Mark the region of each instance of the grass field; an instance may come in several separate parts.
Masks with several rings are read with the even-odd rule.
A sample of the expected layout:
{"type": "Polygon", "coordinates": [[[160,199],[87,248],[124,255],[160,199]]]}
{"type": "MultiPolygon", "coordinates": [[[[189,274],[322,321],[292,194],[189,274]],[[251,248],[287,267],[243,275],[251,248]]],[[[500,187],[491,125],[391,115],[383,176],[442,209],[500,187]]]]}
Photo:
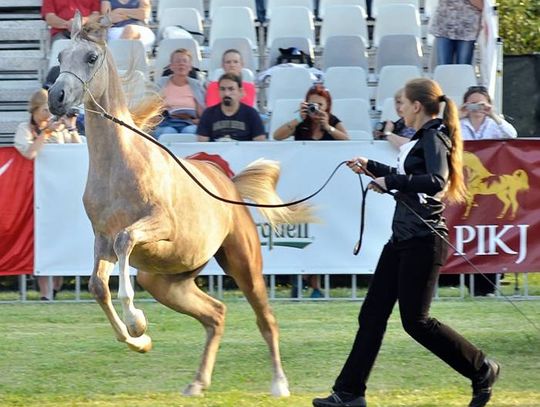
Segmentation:
{"type": "MultiPolygon", "coordinates": [[[[288,400],[269,397],[270,371],[267,349],[255,326],[253,314],[245,300],[227,299],[228,311],[227,327],[218,358],[211,387],[202,398],[185,398],[179,393],[191,379],[197,367],[204,338],[203,330],[196,320],[173,312],[154,302],[139,303],[149,319],[149,332],[154,342],[154,349],[148,354],[136,354],[115,340],[111,329],[99,307],[93,303],[25,303],[0,304],[0,406],[179,406],[183,407],[262,406],[311,406],[311,398],[327,394],[350,347],[356,328],[356,316],[360,303],[347,301],[299,303],[281,301],[273,304],[281,329],[281,347],[284,366],[289,379],[292,395],[288,400]]],[[[535,329],[505,301],[492,299],[435,301],[432,314],[455,328],[502,364],[502,375],[496,386],[491,406],[540,406],[540,332],[535,329]]],[[[384,344],[369,383],[368,402],[370,407],[415,406],[467,406],[471,384],[418,345],[402,331],[397,313],[393,313],[384,344]]],[[[516,304],[528,317],[540,325],[540,301],[520,301],[516,304]]]]}

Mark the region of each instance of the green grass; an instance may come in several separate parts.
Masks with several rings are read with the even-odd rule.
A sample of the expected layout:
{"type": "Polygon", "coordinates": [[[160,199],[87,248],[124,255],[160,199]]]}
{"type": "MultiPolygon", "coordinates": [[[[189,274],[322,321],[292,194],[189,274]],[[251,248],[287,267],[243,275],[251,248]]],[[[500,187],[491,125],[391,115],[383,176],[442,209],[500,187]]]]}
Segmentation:
{"type": "MultiPolygon", "coordinates": [[[[138,303],[149,319],[149,332],[154,342],[154,350],[143,355],[129,351],[125,345],[117,342],[100,308],[94,303],[24,303],[0,304],[0,406],[180,406],[184,407],[265,406],[311,406],[311,398],[327,394],[349,350],[356,327],[356,316],[360,303],[348,301],[298,303],[281,301],[272,304],[281,327],[281,348],[284,367],[289,379],[292,395],[288,400],[269,397],[270,371],[267,349],[256,328],[253,315],[246,301],[227,299],[228,310],[227,326],[215,368],[212,386],[203,398],[185,398],[179,393],[192,378],[197,367],[204,338],[202,327],[194,319],[173,312],[156,303],[148,302],[138,303]]],[[[505,301],[492,299],[472,300],[435,301],[431,311],[438,319],[448,323],[502,364],[503,369],[490,406],[540,406],[540,334],[505,301]]],[[[369,383],[368,400],[370,407],[416,406],[466,406],[470,395],[470,383],[405,335],[395,311],[389,323],[387,335],[369,383]]],[[[531,319],[540,325],[540,301],[521,301],[516,304],[531,319]]]]}

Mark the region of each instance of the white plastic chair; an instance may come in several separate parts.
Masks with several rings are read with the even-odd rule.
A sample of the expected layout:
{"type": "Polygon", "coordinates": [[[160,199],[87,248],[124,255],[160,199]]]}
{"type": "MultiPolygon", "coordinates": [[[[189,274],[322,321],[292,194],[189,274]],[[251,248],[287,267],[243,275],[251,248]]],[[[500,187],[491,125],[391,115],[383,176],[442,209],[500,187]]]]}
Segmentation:
{"type": "Polygon", "coordinates": [[[396,121],[400,118],[396,111],[394,98],[393,97],[391,98],[386,98],[383,103],[382,108],[380,119],[380,121],[396,121]]]}
{"type": "Polygon", "coordinates": [[[271,19],[276,9],[282,7],[304,7],[308,9],[313,16],[314,10],[313,5],[313,0],[266,0],[266,17],[269,21],[271,19]]]}
{"type": "MultiPolygon", "coordinates": [[[[300,104],[305,98],[295,98],[293,99],[277,99],[274,104],[274,108],[271,115],[269,126],[269,139],[273,141],[273,133],[281,126],[285,123],[297,117],[300,104]]],[[[294,140],[293,136],[288,138],[283,141],[290,140],[294,140]]]]}
{"type": "Polygon", "coordinates": [[[304,37],[310,40],[312,44],[315,44],[315,32],[312,13],[308,8],[292,6],[290,7],[279,7],[274,10],[268,27],[267,48],[276,38],[283,37],[304,37]]]}
{"type": "Polygon", "coordinates": [[[122,82],[122,86],[126,99],[129,108],[133,108],[146,96],[147,84],[145,76],[141,71],[137,70],[131,73],[130,73],[129,77],[121,75],[122,82]]]}
{"type": "Polygon", "coordinates": [[[365,10],[367,10],[366,0],[320,0],[319,5],[318,17],[324,20],[327,8],[334,6],[351,5],[355,5],[359,6],[365,10]]]}
{"type": "Polygon", "coordinates": [[[347,130],[347,134],[348,134],[351,141],[369,141],[373,140],[373,136],[370,132],[363,130],[347,130]]]}
{"type": "Polygon", "coordinates": [[[280,55],[279,48],[287,48],[294,47],[298,49],[311,56],[313,62],[315,57],[313,44],[308,38],[304,37],[279,37],[274,39],[270,45],[269,49],[268,60],[268,68],[277,64],[277,60],[280,55]]]}
{"type": "Polygon", "coordinates": [[[232,38],[245,37],[251,42],[251,48],[256,49],[257,45],[256,30],[254,22],[254,16],[251,10],[246,7],[220,7],[215,13],[210,27],[209,40],[209,45],[212,50],[214,41],[219,38],[232,38]]]}
{"type": "MultiPolygon", "coordinates": [[[[255,80],[254,75],[252,71],[246,68],[242,68],[242,81],[245,82],[249,82],[254,83],[255,80]]],[[[220,76],[224,74],[224,70],[222,68],[218,68],[211,72],[209,76],[209,80],[213,81],[217,81],[218,80],[220,76]]]]}
{"type": "MultiPolygon", "coordinates": [[[[158,38],[162,38],[163,34],[165,28],[171,26],[180,26],[186,30],[204,34],[203,23],[203,19],[199,12],[194,8],[169,8],[162,16],[159,22],[158,31],[158,38]]],[[[200,44],[204,36],[198,36],[198,35],[194,37],[200,44]]]]}
{"type": "Polygon", "coordinates": [[[419,38],[412,35],[404,34],[400,35],[385,35],[380,40],[376,55],[376,65],[375,72],[379,74],[381,67],[389,65],[416,65],[421,71],[423,68],[423,55],[421,42],[419,38]]]}
{"type": "Polygon", "coordinates": [[[172,52],[180,48],[184,48],[190,51],[192,55],[192,63],[193,67],[200,68],[201,62],[201,51],[199,45],[194,39],[188,38],[180,38],[178,39],[174,38],[172,39],[165,39],[159,42],[157,49],[157,54],[154,63],[154,81],[156,81],[161,75],[164,69],[170,62],[170,56],[172,52]]]}
{"type": "Polygon", "coordinates": [[[141,40],[118,39],[113,40],[109,40],[107,44],[118,70],[127,70],[133,65],[135,69],[143,72],[146,77],[148,74],[148,65],[145,48],[141,40]]]}
{"type": "Polygon", "coordinates": [[[159,138],[159,142],[164,145],[169,146],[174,143],[197,142],[197,135],[189,133],[164,133],[159,138]]]}
{"type": "Polygon", "coordinates": [[[367,83],[367,78],[366,71],[360,67],[331,67],[325,72],[324,81],[324,85],[329,91],[333,99],[362,99],[368,101],[370,98],[367,83]]]}
{"type": "Polygon", "coordinates": [[[381,38],[386,35],[403,34],[409,34],[421,38],[421,23],[418,9],[414,6],[410,4],[391,4],[379,7],[378,14],[373,34],[373,42],[375,46],[378,46],[381,38]]]}
{"type": "Polygon", "coordinates": [[[312,85],[313,81],[309,70],[302,67],[279,67],[273,71],[269,86],[267,89],[267,110],[273,111],[275,101],[279,99],[287,99],[304,98],[308,90],[312,85]]]}
{"type": "Polygon", "coordinates": [[[375,105],[377,110],[382,110],[384,99],[393,97],[397,90],[398,90],[404,86],[406,82],[412,79],[422,77],[421,72],[416,66],[406,65],[389,65],[382,68],[380,72],[376,94],[376,100],[375,105]]]}
{"type": "Polygon", "coordinates": [[[229,38],[219,38],[215,39],[210,51],[210,57],[207,69],[211,72],[221,67],[223,54],[227,49],[235,49],[239,51],[242,56],[244,67],[256,73],[258,67],[258,63],[253,50],[251,41],[245,37],[231,37],[229,38]]]}
{"type": "Polygon", "coordinates": [[[71,39],[59,39],[54,42],[49,53],[48,70],[49,70],[54,66],[59,65],[58,56],[62,50],[66,48],[71,43],[71,39]]]}
{"type": "MultiPolygon", "coordinates": [[[[325,48],[328,37],[342,35],[359,36],[363,38],[367,48],[368,43],[368,34],[366,20],[367,16],[365,10],[359,6],[351,5],[345,5],[341,6],[336,6],[328,7],[325,12],[325,17],[322,23],[320,37],[320,45],[325,48]]],[[[350,52],[343,48],[342,52],[350,52]]]]}
{"type": "Polygon", "coordinates": [[[255,0],[211,0],[209,6],[209,17],[212,21],[217,10],[222,7],[245,7],[249,8],[252,12],[255,17],[256,15],[256,7],[255,0]]]}
{"type": "Polygon", "coordinates": [[[172,8],[195,8],[204,19],[205,12],[203,0],[159,0],[157,6],[156,15],[158,24],[159,23],[165,10],[172,8]]]}
{"type": "Polygon", "coordinates": [[[370,114],[369,115],[370,109],[369,102],[362,99],[334,99],[332,105],[332,113],[343,122],[343,125],[347,131],[355,131],[359,130],[371,133],[372,129],[370,114]]]}
{"type": "Polygon", "coordinates": [[[369,67],[368,56],[366,50],[365,39],[360,36],[332,36],[327,38],[325,47],[322,52],[322,60],[321,65],[323,70],[326,70],[331,67],[336,66],[356,66],[361,67],[367,71],[369,67]]]}
{"type": "Polygon", "coordinates": [[[418,12],[419,10],[419,0],[372,0],[372,17],[376,19],[377,19],[379,9],[382,7],[389,5],[404,4],[409,4],[415,7],[418,12]]]}
{"type": "Polygon", "coordinates": [[[449,65],[440,65],[436,66],[433,72],[433,80],[437,82],[441,87],[444,93],[453,98],[456,103],[461,104],[463,94],[467,91],[468,87],[477,85],[478,82],[472,65],[464,64],[453,64],[449,65]]]}

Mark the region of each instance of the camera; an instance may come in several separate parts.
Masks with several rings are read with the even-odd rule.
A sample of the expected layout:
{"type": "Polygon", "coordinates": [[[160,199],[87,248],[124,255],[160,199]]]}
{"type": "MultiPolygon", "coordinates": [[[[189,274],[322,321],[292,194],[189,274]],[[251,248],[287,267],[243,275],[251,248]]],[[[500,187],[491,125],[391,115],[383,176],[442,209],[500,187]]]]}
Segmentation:
{"type": "Polygon", "coordinates": [[[80,110],[77,108],[70,108],[65,114],[67,118],[71,118],[76,117],[80,114],[80,110]]]}
{"type": "Polygon", "coordinates": [[[483,105],[478,103],[470,103],[466,105],[467,110],[470,111],[478,111],[482,109],[483,105]]]}
{"type": "Polygon", "coordinates": [[[376,122],[374,126],[374,130],[379,132],[383,132],[384,128],[385,128],[386,122],[382,121],[380,122],[376,122]]]}
{"type": "Polygon", "coordinates": [[[307,112],[310,116],[319,112],[319,105],[316,103],[308,103],[306,107],[307,112]]]}

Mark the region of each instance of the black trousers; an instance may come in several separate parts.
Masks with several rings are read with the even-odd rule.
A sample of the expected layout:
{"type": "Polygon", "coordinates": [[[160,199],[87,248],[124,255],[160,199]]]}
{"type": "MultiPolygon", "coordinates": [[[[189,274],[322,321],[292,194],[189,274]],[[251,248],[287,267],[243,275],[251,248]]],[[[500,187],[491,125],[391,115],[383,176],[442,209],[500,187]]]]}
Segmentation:
{"type": "Polygon", "coordinates": [[[483,353],[454,330],[428,315],[441,265],[445,262],[447,254],[447,245],[438,236],[421,237],[399,242],[388,242],[384,247],[365,299],[359,314],[359,327],[352,349],[344,366],[333,387],[334,391],[344,391],[358,395],[364,395],[368,378],[380,348],[387,324],[388,319],[397,300],[399,300],[399,307],[402,324],[406,332],[419,343],[429,350],[462,375],[471,379],[479,372],[485,358],[483,353]]]}

